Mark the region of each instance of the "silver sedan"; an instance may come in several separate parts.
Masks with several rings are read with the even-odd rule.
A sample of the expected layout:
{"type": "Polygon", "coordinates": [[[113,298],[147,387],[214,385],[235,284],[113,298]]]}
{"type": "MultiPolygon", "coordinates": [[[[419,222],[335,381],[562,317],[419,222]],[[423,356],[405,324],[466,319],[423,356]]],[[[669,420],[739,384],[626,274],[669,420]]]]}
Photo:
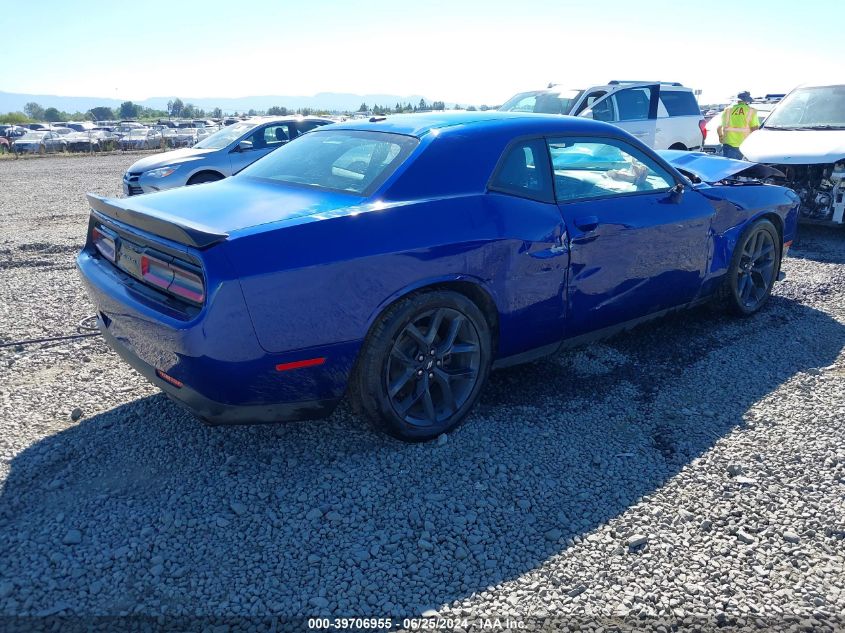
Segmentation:
{"type": "Polygon", "coordinates": [[[161,190],[219,180],[232,175],[291,140],[313,128],[332,123],[328,118],[287,116],[250,119],[224,128],[190,147],[143,158],[132,165],[124,175],[123,182],[124,194],[128,196],[154,192],[161,190]]]}

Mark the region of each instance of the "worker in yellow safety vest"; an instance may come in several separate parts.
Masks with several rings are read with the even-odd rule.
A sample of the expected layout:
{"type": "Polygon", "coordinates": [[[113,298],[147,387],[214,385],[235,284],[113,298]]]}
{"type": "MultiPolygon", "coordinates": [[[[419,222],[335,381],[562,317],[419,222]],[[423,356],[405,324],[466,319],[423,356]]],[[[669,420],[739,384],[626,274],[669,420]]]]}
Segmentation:
{"type": "Polygon", "coordinates": [[[752,99],[749,92],[743,91],[737,95],[739,101],[735,104],[727,107],[721,114],[721,124],[717,130],[722,147],[722,155],[727,158],[744,159],[739,149],[740,145],[749,135],[760,127],[757,111],[749,105],[752,99]]]}

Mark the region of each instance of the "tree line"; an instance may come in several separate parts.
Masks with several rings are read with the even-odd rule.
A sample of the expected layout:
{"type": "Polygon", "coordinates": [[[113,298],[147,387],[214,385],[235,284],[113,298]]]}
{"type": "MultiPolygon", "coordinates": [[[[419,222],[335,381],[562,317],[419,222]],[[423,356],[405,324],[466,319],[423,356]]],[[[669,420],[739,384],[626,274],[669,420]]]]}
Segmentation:
{"type": "MultiPolygon", "coordinates": [[[[13,124],[22,124],[38,121],[50,122],[65,121],[133,119],[196,118],[223,118],[222,109],[218,107],[208,110],[183,102],[179,97],[167,102],[165,110],[146,107],[127,100],[115,108],[104,106],[97,106],[85,112],[65,112],[53,107],[42,107],[39,103],[32,102],[26,103],[22,112],[0,113],[0,123],[13,124]]],[[[397,102],[394,107],[375,104],[371,106],[363,102],[356,112],[380,115],[448,109],[443,101],[435,101],[428,103],[421,98],[418,104],[404,103],[397,102]]],[[[273,106],[265,110],[250,109],[242,114],[249,116],[258,116],[262,115],[281,116],[296,114],[304,116],[338,114],[341,112],[305,107],[293,109],[282,106],[273,106]]],[[[477,110],[475,106],[460,107],[457,103],[453,109],[477,110]]],[[[489,106],[483,105],[477,109],[488,110],[489,106]]],[[[239,116],[240,112],[235,111],[234,116],[239,116]]]]}
{"type": "MultiPolygon", "coordinates": [[[[435,101],[428,103],[422,97],[417,105],[412,105],[410,102],[404,103],[397,102],[394,107],[375,104],[370,106],[365,102],[361,104],[357,111],[359,113],[371,113],[377,115],[397,114],[418,112],[435,111],[441,111],[449,109],[443,101],[435,101]]],[[[472,111],[480,110],[484,111],[494,109],[486,105],[482,105],[477,108],[473,104],[463,108],[460,104],[454,104],[452,109],[472,111]]]]}

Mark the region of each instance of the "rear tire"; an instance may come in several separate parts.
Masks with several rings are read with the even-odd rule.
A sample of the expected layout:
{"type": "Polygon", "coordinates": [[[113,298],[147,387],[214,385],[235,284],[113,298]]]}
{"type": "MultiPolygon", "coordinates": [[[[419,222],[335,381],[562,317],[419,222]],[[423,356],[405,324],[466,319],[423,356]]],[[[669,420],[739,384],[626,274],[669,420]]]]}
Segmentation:
{"type": "Polygon", "coordinates": [[[767,302],[780,271],[782,247],[777,229],[769,220],[759,220],[745,230],[736,245],[722,295],[723,302],[730,311],[741,316],[748,316],[760,310],[767,302]]]}
{"type": "Polygon", "coordinates": [[[402,440],[414,442],[430,440],[454,428],[462,421],[477,402],[489,374],[492,358],[490,329],[480,309],[464,295],[449,291],[435,291],[412,295],[396,303],[382,314],[372,328],[362,348],[350,385],[350,394],[355,410],[362,412],[387,433],[402,440]]]}

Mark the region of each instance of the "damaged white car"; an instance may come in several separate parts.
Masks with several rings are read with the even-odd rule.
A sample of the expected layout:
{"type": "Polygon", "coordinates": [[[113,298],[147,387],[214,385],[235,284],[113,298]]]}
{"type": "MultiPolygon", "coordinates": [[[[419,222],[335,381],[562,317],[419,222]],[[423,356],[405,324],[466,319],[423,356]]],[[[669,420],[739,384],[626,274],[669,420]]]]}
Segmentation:
{"type": "Polygon", "coordinates": [[[845,226],[845,84],[827,85],[807,85],[796,88],[780,102],[760,129],[749,136],[741,146],[741,152],[749,160],[774,166],[786,176],[778,182],[794,190],[801,198],[800,219],[809,222],[845,226]]]}

